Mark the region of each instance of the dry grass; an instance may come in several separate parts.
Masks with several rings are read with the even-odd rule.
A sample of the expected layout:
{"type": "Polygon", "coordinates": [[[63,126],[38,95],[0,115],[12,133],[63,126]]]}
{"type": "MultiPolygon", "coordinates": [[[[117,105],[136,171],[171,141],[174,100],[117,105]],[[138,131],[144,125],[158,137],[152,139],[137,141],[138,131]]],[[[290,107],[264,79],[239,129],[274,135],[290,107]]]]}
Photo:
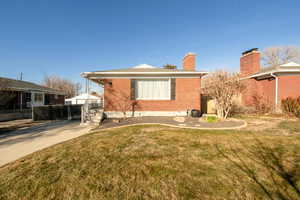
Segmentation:
{"type": "MultiPolygon", "coordinates": [[[[122,128],[92,133],[35,153],[15,162],[0,168],[0,199],[107,199],[265,199],[266,197],[263,191],[258,187],[244,174],[239,172],[231,161],[225,158],[222,153],[239,162],[235,153],[240,152],[239,156],[247,163],[257,171],[263,181],[268,184],[268,172],[251,160],[247,152],[256,150],[255,143],[257,139],[271,148],[284,150],[290,160],[296,159],[293,153],[300,152],[300,136],[296,134],[274,134],[287,128],[291,122],[287,121],[284,127],[280,126],[264,131],[237,130],[233,131],[211,131],[179,129],[151,125],[122,128]]],[[[291,132],[296,130],[291,128],[291,132]]]]}

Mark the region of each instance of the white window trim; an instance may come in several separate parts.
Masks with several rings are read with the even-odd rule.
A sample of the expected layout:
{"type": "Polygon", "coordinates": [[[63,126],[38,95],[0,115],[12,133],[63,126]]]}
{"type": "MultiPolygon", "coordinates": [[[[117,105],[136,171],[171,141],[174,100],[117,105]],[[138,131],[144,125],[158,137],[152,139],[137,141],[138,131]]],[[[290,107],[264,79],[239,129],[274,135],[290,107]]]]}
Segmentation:
{"type": "MultiPolygon", "coordinates": [[[[172,92],[171,85],[171,78],[154,78],[151,80],[168,80],[169,84],[169,97],[167,98],[161,98],[159,99],[155,98],[157,99],[149,98],[135,98],[135,100],[143,100],[154,101],[167,100],[171,100],[171,90],[172,92]]],[[[137,84],[135,84],[135,92],[137,89],[137,84]]],[[[144,80],[144,79],[138,78],[140,79],[136,79],[139,80],[144,80]]],[[[145,81],[146,80],[148,79],[145,79],[145,81]]]]}
{"type": "Polygon", "coordinates": [[[31,92],[31,105],[34,106],[40,106],[44,105],[45,99],[45,93],[39,92],[31,92]],[[42,95],[42,100],[40,101],[35,101],[35,95],[38,94],[42,95]]]}

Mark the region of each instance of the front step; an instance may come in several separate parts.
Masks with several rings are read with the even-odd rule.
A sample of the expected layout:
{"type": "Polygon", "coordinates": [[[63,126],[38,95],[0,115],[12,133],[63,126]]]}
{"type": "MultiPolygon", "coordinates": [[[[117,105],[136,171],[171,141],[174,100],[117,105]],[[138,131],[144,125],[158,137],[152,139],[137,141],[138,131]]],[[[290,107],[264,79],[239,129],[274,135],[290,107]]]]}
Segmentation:
{"type": "Polygon", "coordinates": [[[89,110],[86,114],[85,112],[84,123],[92,124],[96,124],[99,125],[101,122],[104,116],[103,110],[89,110]]]}

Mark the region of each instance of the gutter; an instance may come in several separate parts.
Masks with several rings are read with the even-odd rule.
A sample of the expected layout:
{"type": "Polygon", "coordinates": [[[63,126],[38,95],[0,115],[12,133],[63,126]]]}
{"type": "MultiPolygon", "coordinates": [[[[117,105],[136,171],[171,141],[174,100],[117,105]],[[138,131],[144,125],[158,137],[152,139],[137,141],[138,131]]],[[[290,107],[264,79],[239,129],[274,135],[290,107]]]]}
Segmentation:
{"type": "Polygon", "coordinates": [[[270,74],[271,76],[273,77],[275,77],[271,75],[271,74],[276,73],[284,73],[295,72],[299,72],[300,74],[300,69],[292,69],[290,70],[286,69],[282,70],[278,69],[280,70],[274,70],[261,73],[252,75],[244,78],[244,79],[251,78],[255,78],[261,76],[270,74]]]}
{"type": "Polygon", "coordinates": [[[176,71],[174,72],[85,72],[81,73],[81,76],[85,78],[89,76],[90,75],[142,75],[147,74],[151,75],[166,74],[175,74],[192,75],[205,75],[209,73],[204,71],[203,72],[197,71],[176,71]]]}
{"type": "Polygon", "coordinates": [[[275,78],[275,110],[277,110],[278,102],[278,77],[276,75],[275,76],[273,72],[271,72],[270,75],[275,78]]]}

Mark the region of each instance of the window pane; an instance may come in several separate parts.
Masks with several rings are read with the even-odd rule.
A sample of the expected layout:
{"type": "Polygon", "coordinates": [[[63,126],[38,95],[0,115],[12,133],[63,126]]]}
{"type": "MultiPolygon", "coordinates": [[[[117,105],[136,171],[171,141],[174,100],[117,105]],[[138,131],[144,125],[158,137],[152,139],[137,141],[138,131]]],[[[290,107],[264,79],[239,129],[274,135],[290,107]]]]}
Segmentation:
{"type": "Polygon", "coordinates": [[[136,98],[139,99],[155,100],[155,99],[159,100],[160,99],[170,99],[170,83],[168,79],[157,79],[153,80],[136,80],[136,91],[135,89],[136,94],[136,98]]]}
{"type": "Polygon", "coordinates": [[[39,102],[43,101],[43,95],[41,94],[36,93],[34,96],[34,100],[37,102],[39,102]]]}

